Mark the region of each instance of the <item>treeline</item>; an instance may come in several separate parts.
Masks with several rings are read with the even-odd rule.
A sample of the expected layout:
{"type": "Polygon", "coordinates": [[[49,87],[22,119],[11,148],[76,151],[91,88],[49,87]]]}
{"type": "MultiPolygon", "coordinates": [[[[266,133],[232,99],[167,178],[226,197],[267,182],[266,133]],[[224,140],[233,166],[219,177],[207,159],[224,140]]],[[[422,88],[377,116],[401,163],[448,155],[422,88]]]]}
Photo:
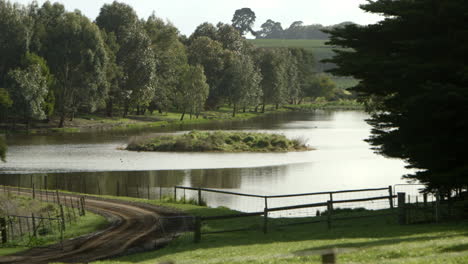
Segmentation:
{"type": "Polygon", "coordinates": [[[304,25],[303,21],[296,21],[291,24],[288,28],[283,29],[283,28],[280,22],[276,22],[270,19],[261,25],[261,29],[257,31],[255,35],[257,39],[316,39],[327,40],[331,36],[323,31],[332,30],[336,28],[341,28],[347,25],[353,24],[355,23],[349,22],[344,22],[336,25],[328,26],[324,26],[320,24],[304,25]]]}
{"type": "Polygon", "coordinates": [[[263,112],[267,104],[299,103],[306,97],[326,96],[334,87],[327,77],[315,75],[313,55],[302,49],[257,49],[247,42],[233,26],[221,23],[214,25],[207,23],[200,25],[191,36],[185,37],[171,24],[153,15],[146,19],[140,19],[129,5],[116,2],[102,6],[96,21],[92,22],[79,11],[67,12],[62,4],[46,2],[40,8],[36,2],[25,6],[0,0],[0,122],[5,123],[24,123],[29,127],[32,122],[56,118],[60,128],[77,114],[101,111],[108,116],[136,114],[142,115],[148,112],[174,110],[181,113],[181,120],[187,113],[198,116],[203,109],[216,109],[225,104],[232,106],[233,115],[248,108],[263,112]]]}

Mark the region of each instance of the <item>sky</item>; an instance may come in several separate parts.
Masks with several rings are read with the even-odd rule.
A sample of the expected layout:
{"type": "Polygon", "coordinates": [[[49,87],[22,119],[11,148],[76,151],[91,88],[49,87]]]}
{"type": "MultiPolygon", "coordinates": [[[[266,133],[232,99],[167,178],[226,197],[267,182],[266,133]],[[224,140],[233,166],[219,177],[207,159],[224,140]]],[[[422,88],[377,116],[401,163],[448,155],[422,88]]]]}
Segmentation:
{"type": "MultiPolygon", "coordinates": [[[[122,0],[119,2],[124,2],[132,6],[136,11],[140,18],[146,18],[154,11],[157,16],[171,22],[185,35],[190,35],[195,29],[199,25],[205,22],[209,22],[215,24],[219,22],[230,23],[235,10],[246,7],[250,8],[256,13],[257,19],[253,29],[257,30],[268,18],[282,23],[283,28],[287,28],[293,21],[302,21],[306,24],[317,24],[328,25],[337,24],[346,21],[351,21],[360,24],[371,24],[381,20],[381,17],[376,15],[367,13],[358,8],[360,4],[366,3],[366,0],[232,0],[228,1],[222,0],[122,0]]],[[[77,9],[81,10],[83,14],[94,20],[99,13],[100,8],[106,3],[112,3],[112,0],[63,0],[53,1],[50,2],[59,2],[65,5],[66,9],[70,11],[77,9]]],[[[31,2],[31,0],[9,0],[12,2],[18,2],[24,4],[31,2]]],[[[36,1],[41,5],[45,0],[36,1]]]]}

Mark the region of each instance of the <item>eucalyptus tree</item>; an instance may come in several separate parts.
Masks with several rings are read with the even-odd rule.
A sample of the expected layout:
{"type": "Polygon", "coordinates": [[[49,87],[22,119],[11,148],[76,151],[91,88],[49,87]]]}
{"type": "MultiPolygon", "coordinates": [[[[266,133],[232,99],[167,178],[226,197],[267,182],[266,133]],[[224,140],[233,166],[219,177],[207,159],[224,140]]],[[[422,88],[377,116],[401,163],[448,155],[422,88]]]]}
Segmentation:
{"type": "Polygon", "coordinates": [[[105,77],[107,60],[107,56],[102,37],[98,27],[78,12],[72,13],[65,13],[58,18],[58,22],[55,26],[48,29],[48,35],[46,44],[48,48],[45,57],[56,80],[56,104],[60,119],[59,127],[63,127],[67,116],[73,118],[74,114],[80,109],[84,109],[92,111],[102,102],[106,95],[105,86],[105,77]]]}
{"type": "Polygon", "coordinates": [[[238,55],[231,51],[229,54],[229,58],[227,64],[226,72],[224,77],[223,84],[226,88],[227,92],[227,97],[233,108],[232,116],[234,117],[240,108],[245,108],[249,106],[256,106],[260,103],[260,99],[262,95],[262,90],[260,86],[260,82],[262,78],[259,69],[255,66],[252,58],[246,54],[238,55]]]}
{"type": "Polygon", "coordinates": [[[274,104],[278,106],[283,103],[287,97],[287,67],[285,53],[285,49],[258,49],[256,59],[263,77],[260,84],[263,92],[262,101],[262,112],[264,112],[266,104],[274,104]]]}
{"type": "Polygon", "coordinates": [[[191,116],[194,114],[198,115],[203,108],[209,93],[209,87],[206,82],[206,78],[203,71],[203,67],[199,65],[194,66],[190,65],[186,65],[183,70],[178,88],[176,92],[177,105],[179,109],[182,113],[180,120],[183,120],[186,113],[189,112],[191,116]]]}
{"type": "Polygon", "coordinates": [[[52,83],[52,77],[44,59],[34,54],[28,53],[23,60],[23,65],[19,68],[10,71],[8,75],[10,80],[8,88],[14,103],[13,104],[13,111],[15,115],[23,119],[29,128],[31,120],[42,120],[47,117],[44,108],[49,89],[52,83]]]}
{"type": "Polygon", "coordinates": [[[197,27],[189,38],[189,44],[196,39],[200,37],[207,37],[213,40],[217,40],[218,38],[218,31],[217,27],[210,23],[206,22],[201,24],[197,27]]]}
{"type": "Polygon", "coordinates": [[[191,44],[188,48],[188,54],[189,62],[192,66],[198,64],[203,66],[207,81],[210,87],[210,91],[206,106],[211,109],[217,108],[223,101],[225,94],[221,85],[223,78],[225,67],[225,51],[221,43],[204,36],[197,38],[191,42],[191,44]]]}
{"type": "Polygon", "coordinates": [[[129,5],[122,3],[114,2],[111,4],[106,4],[101,8],[100,13],[96,19],[97,25],[108,33],[113,33],[116,38],[116,42],[119,46],[116,56],[116,63],[121,68],[123,73],[120,77],[118,93],[120,97],[118,101],[123,103],[123,115],[126,116],[130,110],[136,107],[138,115],[141,110],[147,107],[152,100],[156,85],[156,65],[154,53],[151,47],[151,40],[144,28],[143,22],[140,22],[136,13],[129,5]]]}
{"type": "Polygon", "coordinates": [[[178,83],[178,79],[181,75],[183,66],[187,64],[187,58],[186,49],[179,39],[180,39],[179,32],[176,27],[169,22],[165,22],[153,14],[144,22],[144,27],[151,41],[151,47],[155,56],[157,80],[154,94],[151,102],[149,106],[150,111],[157,110],[160,112],[169,108],[174,100],[173,95],[178,83]]]}

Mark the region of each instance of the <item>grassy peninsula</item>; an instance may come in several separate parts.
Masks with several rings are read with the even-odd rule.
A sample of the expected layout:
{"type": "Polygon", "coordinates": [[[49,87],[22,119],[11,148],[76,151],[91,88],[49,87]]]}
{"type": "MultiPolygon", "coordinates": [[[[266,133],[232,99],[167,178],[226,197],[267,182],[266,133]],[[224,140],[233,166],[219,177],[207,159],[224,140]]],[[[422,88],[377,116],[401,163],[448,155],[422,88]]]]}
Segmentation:
{"type": "Polygon", "coordinates": [[[310,150],[302,140],[298,139],[287,139],[284,135],[261,133],[239,132],[222,132],[224,131],[208,132],[193,131],[189,133],[180,135],[166,135],[153,138],[135,138],[129,143],[126,149],[134,151],[150,151],[173,152],[277,152],[300,151],[310,150]]]}

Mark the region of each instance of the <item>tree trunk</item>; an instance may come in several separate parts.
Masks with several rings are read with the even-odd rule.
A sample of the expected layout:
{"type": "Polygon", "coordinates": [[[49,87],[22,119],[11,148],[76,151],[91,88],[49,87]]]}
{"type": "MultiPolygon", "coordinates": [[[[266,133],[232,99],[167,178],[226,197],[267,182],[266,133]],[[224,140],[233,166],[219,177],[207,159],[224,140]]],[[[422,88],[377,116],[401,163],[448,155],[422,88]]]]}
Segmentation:
{"type": "Polygon", "coordinates": [[[158,108],[158,110],[159,114],[163,114],[163,112],[161,108],[158,108]]]}
{"type": "Polygon", "coordinates": [[[185,114],[185,110],[184,110],[181,116],[180,121],[183,121],[185,114]]]}
{"type": "Polygon", "coordinates": [[[129,107],[128,102],[125,102],[124,107],[123,117],[127,117],[128,115],[129,107]]]}
{"type": "Polygon", "coordinates": [[[246,107],[244,105],[243,109],[243,113],[247,112],[246,111],[246,107]]]}
{"type": "Polygon", "coordinates": [[[265,113],[265,103],[263,103],[261,113],[265,113]]]}
{"type": "Polygon", "coordinates": [[[65,117],[66,119],[65,113],[62,112],[60,118],[59,126],[57,127],[62,128],[64,127],[65,117]]]}
{"type": "Polygon", "coordinates": [[[254,110],[256,114],[258,112],[258,108],[259,106],[257,104],[254,110]]]}
{"type": "Polygon", "coordinates": [[[109,117],[113,117],[113,101],[114,100],[110,99],[106,102],[106,115],[109,117]]]}
{"type": "Polygon", "coordinates": [[[68,121],[73,121],[74,119],[75,112],[73,110],[70,117],[70,120],[68,121]]]}
{"type": "Polygon", "coordinates": [[[276,110],[280,109],[279,108],[279,104],[276,104],[275,107],[276,110]]]}
{"type": "Polygon", "coordinates": [[[232,117],[235,117],[237,109],[237,105],[235,104],[234,103],[233,108],[232,117]]]}

